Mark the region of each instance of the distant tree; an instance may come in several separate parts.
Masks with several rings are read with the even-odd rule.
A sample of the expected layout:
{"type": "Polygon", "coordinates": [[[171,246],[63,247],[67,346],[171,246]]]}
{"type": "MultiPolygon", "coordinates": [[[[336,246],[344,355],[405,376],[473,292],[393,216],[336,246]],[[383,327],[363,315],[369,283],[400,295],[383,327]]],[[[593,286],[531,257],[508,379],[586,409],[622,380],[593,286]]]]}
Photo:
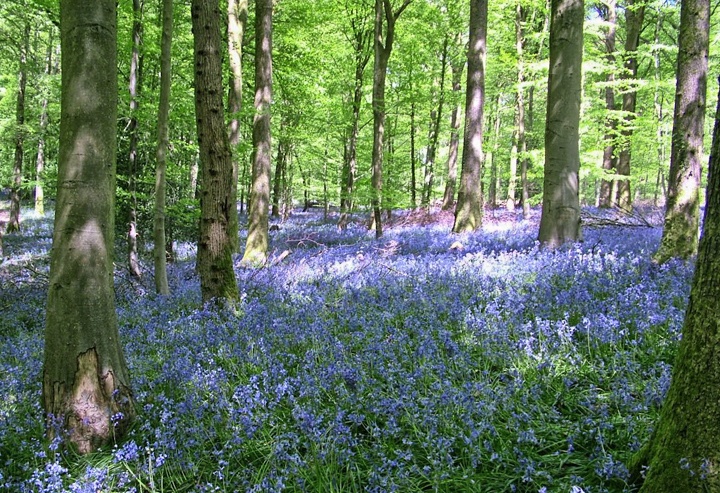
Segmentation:
{"type": "MultiPolygon", "coordinates": [[[[641,493],[698,492],[720,492],[720,385],[720,334],[718,327],[720,320],[720,258],[717,254],[720,249],[720,103],[716,112],[703,225],[703,235],[699,242],[699,250],[678,352],[674,365],[670,385],[656,429],[649,441],[636,455],[630,469],[633,482],[642,483],[641,493]],[[644,481],[641,473],[646,465],[647,474],[644,481]]],[[[694,10],[703,16],[706,9],[694,10]]]]}
{"type": "MultiPolygon", "coordinates": [[[[615,144],[617,129],[615,86],[616,72],[614,68],[616,60],[616,36],[617,14],[617,0],[607,0],[606,2],[597,4],[596,8],[600,11],[606,24],[604,42],[606,54],[606,60],[610,68],[607,75],[605,91],[605,100],[607,112],[607,116],[605,120],[606,128],[604,139],[605,145],[603,152],[602,168],[606,174],[616,173],[617,161],[615,144]]],[[[615,200],[616,180],[602,178],[598,198],[598,206],[607,208],[614,205],[615,200]]]]}
{"type": "Polygon", "coordinates": [[[638,72],[638,58],[637,51],[640,41],[640,35],[643,25],[646,0],[628,0],[625,7],[626,31],[624,50],[624,70],[622,78],[625,85],[622,98],[623,123],[621,134],[623,138],[623,144],[616,161],[617,174],[624,177],[617,182],[615,202],[621,209],[628,210],[632,209],[632,199],[630,182],[631,140],[633,132],[633,121],[636,117],[637,89],[635,80],[638,72]]]}
{"type": "Polygon", "coordinates": [[[28,57],[30,33],[30,23],[25,20],[22,37],[19,47],[18,85],[16,99],[15,124],[16,124],[14,140],[15,144],[13,166],[13,179],[10,197],[10,216],[6,228],[8,233],[20,230],[20,197],[23,178],[23,165],[25,134],[25,117],[26,93],[28,70],[28,57]]]}
{"type": "Polygon", "coordinates": [[[485,66],[488,0],[472,0],[470,5],[469,38],[466,96],[464,142],[460,183],[453,227],[453,232],[458,233],[473,231],[482,226],[483,212],[483,197],[482,178],[483,156],[482,144],[483,136],[483,115],[485,99],[485,66]]]}
{"type": "Polygon", "coordinates": [[[677,61],[677,76],[670,167],[663,234],[659,248],[654,257],[655,262],[662,263],[674,257],[687,258],[697,253],[698,242],[700,189],[708,63],[710,7],[709,0],[688,0],[682,2],[677,61]]]}
{"type": "Polygon", "coordinates": [[[459,94],[461,90],[461,80],[464,67],[464,62],[460,62],[457,57],[451,60],[451,80],[453,95],[453,101],[457,101],[453,106],[451,113],[449,149],[447,164],[447,175],[442,206],[442,210],[451,210],[455,205],[455,195],[457,184],[457,162],[459,143],[460,112],[461,108],[460,101],[455,95],[459,94]]]}
{"type": "Polygon", "coordinates": [[[242,260],[242,264],[258,266],[264,263],[267,259],[269,240],[270,175],[271,165],[271,112],[272,88],[272,25],[273,5],[272,0],[256,0],[255,9],[255,114],[253,124],[253,144],[254,152],[252,172],[252,178],[246,247],[242,260]]]}
{"type": "Polygon", "coordinates": [[[394,12],[390,0],[375,0],[374,45],[373,92],[372,98],[373,110],[373,139],[372,162],[372,205],[373,211],[372,224],[375,230],[375,237],[379,239],[382,235],[381,203],[382,199],[382,173],[384,145],[385,119],[385,88],[388,63],[393,47],[396,21],[412,0],[405,0],[398,9],[394,12]]]}
{"type": "Polygon", "coordinates": [[[167,276],[166,240],[165,213],[167,154],[169,146],[169,104],[171,88],[171,55],[173,20],[173,0],[163,0],[162,5],[161,63],[160,74],[160,89],[158,115],[158,135],[156,153],[155,200],[153,228],[154,250],[154,276],[156,292],[165,295],[169,294],[169,288],[167,276]]]}
{"type": "MultiPolygon", "coordinates": [[[[36,215],[44,215],[45,211],[44,206],[44,195],[43,176],[45,168],[46,138],[49,122],[49,90],[46,88],[43,93],[40,112],[39,125],[37,137],[38,141],[36,158],[35,163],[35,188],[34,192],[35,208],[36,215]]],[[[53,52],[55,47],[54,28],[49,28],[49,36],[46,57],[46,62],[44,75],[48,77],[58,72],[57,61],[53,56],[53,52]]]]}
{"type": "Polygon", "coordinates": [[[197,263],[203,301],[218,300],[236,301],[239,297],[232,257],[233,245],[229,235],[231,214],[235,214],[235,205],[232,201],[232,159],[224,117],[221,50],[220,15],[218,0],[193,0],[191,6],[194,43],[195,77],[195,106],[201,171],[202,175],[201,198],[200,234],[198,245],[197,263]]]}
{"type": "Polygon", "coordinates": [[[129,135],[129,171],[128,169],[130,198],[129,225],[127,236],[128,246],[128,266],[130,274],[137,279],[142,276],[138,253],[137,200],[137,179],[140,173],[138,166],[138,142],[139,124],[138,120],[139,100],[142,72],[142,62],[141,51],[143,35],[143,25],[142,21],[143,7],[141,0],[133,0],[132,48],[128,88],[130,97],[130,118],[128,127],[129,135]]]}
{"type": "Polygon", "coordinates": [[[62,89],[57,197],[46,318],[42,396],[48,435],[53,438],[59,429],[63,439],[80,453],[88,453],[107,443],[122,437],[135,415],[132,393],[118,332],[113,282],[114,221],[117,113],[116,0],[99,0],[89,3],[83,0],[61,0],[62,89]]]}
{"type": "Polygon", "coordinates": [[[549,47],[550,51],[545,139],[545,162],[542,211],[539,232],[539,242],[549,248],[555,248],[567,242],[578,241],[581,237],[579,191],[579,127],[581,94],[583,43],[583,26],[585,14],[583,0],[551,0],[551,13],[549,47]]]}
{"type": "MultiPolygon", "coordinates": [[[[237,204],[238,198],[237,192],[239,172],[238,146],[240,142],[240,114],[242,107],[242,85],[243,81],[242,68],[242,48],[248,16],[248,0],[229,0],[227,13],[228,19],[227,30],[229,62],[231,74],[230,81],[230,88],[228,100],[228,108],[230,115],[228,126],[229,142],[232,154],[233,176],[233,187],[231,191],[231,203],[237,204]]],[[[239,229],[237,213],[232,213],[230,219],[229,235],[235,252],[239,247],[239,229]]]]}

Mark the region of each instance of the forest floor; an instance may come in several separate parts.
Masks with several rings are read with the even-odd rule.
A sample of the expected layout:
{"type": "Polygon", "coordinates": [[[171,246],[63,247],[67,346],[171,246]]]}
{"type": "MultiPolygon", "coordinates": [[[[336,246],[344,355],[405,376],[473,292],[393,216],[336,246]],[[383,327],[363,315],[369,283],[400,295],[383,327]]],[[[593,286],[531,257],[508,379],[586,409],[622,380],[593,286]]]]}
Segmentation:
{"type": "Polygon", "coordinates": [[[44,439],[39,395],[52,218],[23,210],[22,231],[4,236],[6,258],[0,271],[0,491],[17,492],[390,492],[630,492],[626,463],[652,432],[669,382],[693,272],[693,262],[672,261],[660,267],[650,260],[660,240],[662,212],[642,207],[632,214],[584,208],[584,241],[549,253],[537,245],[538,209],[525,221],[519,211],[487,210],[482,231],[459,235],[451,234],[452,212],[394,212],[378,241],[359,215],[342,232],[320,212],[296,213],[271,233],[270,259],[263,269],[242,268],[236,256],[236,274],[242,299],[233,312],[202,307],[192,243],[177,243],[177,261],[169,266],[171,296],[154,295],[149,248],[143,254],[145,273],[140,282],[129,277],[123,265],[124,245],[117,245],[116,291],[118,320],[138,409],[138,420],[124,441],[90,456],[79,457],[44,439]]]}

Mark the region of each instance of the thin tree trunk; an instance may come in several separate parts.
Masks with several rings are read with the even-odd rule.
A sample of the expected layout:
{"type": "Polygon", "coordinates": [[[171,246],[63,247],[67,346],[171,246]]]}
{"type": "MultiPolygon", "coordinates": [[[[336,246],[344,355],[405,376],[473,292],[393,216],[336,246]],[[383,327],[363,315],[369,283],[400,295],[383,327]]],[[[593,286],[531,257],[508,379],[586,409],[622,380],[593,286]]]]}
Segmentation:
{"type": "Polygon", "coordinates": [[[681,21],[677,62],[677,77],[670,167],[664,226],[660,247],[653,257],[656,262],[663,263],[673,257],[688,258],[696,254],[698,245],[700,191],[708,62],[709,32],[709,0],[691,0],[681,3],[681,21]]]}
{"type": "Polygon", "coordinates": [[[460,110],[459,95],[461,88],[461,80],[464,64],[455,61],[451,64],[453,95],[453,101],[458,101],[453,107],[451,114],[450,134],[449,151],[447,165],[447,177],[442,206],[442,210],[451,210],[455,204],[455,195],[457,183],[457,161],[459,145],[460,110]]]}
{"type": "MultiPolygon", "coordinates": [[[[44,194],[43,179],[45,164],[45,150],[47,129],[49,122],[48,108],[49,100],[47,95],[44,95],[41,105],[40,122],[38,141],[38,149],[36,158],[35,175],[35,190],[34,194],[35,204],[35,213],[41,216],[45,214],[44,205],[44,194]]],[[[56,72],[54,65],[53,56],[54,40],[52,30],[49,36],[46,59],[45,75],[49,76],[56,72]]]]}
{"type": "Polygon", "coordinates": [[[16,100],[16,113],[15,144],[13,167],[13,181],[10,196],[10,211],[9,220],[6,227],[6,232],[11,233],[20,229],[20,196],[23,177],[24,142],[25,136],[25,112],[27,77],[27,61],[29,48],[30,28],[30,24],[26,23],[23,29],[23,33],[19,51],[20,53],[18,76],[18,88],[16,100]]]}
{"type": "Polygon", "coordinates": [[[233,187],[231,191],[231,204],[237,204],[230,217],[229,234],[232,247],[235,252],[239,250],[239,232],[238,217],[236,211],[238,199],[237,195],[239,171],[239,159],[237,153],[240,137],[240,113],[242,109],[242,47],[248,16],[248,0],[229,0],[227,13],[228,19],[227,33],[228,37],[228,52],[231,75],[228,102],[228,107],[230,115],[228,126],[229,143],[232,154],[233,173],[232,177],[233,187]]]}
{"type": "Polygon", "coordinates": [[[135,415],[133,398],[118,331],[113,280],[114,223],[117,115],[116,0],[100,0],[90,3],[83,0],[60,0],[60,13],[62,60],[62,87],[57,200],[51,257],[45,335],[42,398],[48,436],[53,439],[57,433],[79,453],[88,453],[123,437],[135,415]],[[76,152],[79,145],[85,152],[76,152]]]}
{"type": "Polygon", "coordinates": [[[139,279],[142,275],[138,254],[137,205],[137,177],[139,173],[138,166],[138,122],[137,117],[139,106],[138,98],[141,81],[141,62],[140,51],[142,43],[142,15],[143,5],[140,0],[133,0],[133,8],[132,49],[129,80],[130,108],[129,137],[129,187],[130,197],[129,226],[127,235],[128,247],[128,267],[131,275],[139,279]]]}
{"type": "Polygon", "coordinates": [[[496,157],[498,153],[500,143],[499,141],[502,122],[501,111],[501,95],[498,94],[495,101],[495,109],[493,121],[493,135],[492,144],[485,156],[485,163],[489,162],[490,168],[490,175],[488,197],[488,202],[491,208],[497,207],[498,197],[501,188],[500,175],[498,171],[497,161],[496,157]]]}
{"type": "MultiPolygon", "coordinates": [[[[607,114],[606,120],[605,147],[603,153],[602,169],[607,174],[615,173],[617,166],[617,157],[614,143],[616,139],[617,127],[617,122],[614,83],[615,79],[616,23],[617,25],[616,0],[606,0],[605,20],[607,24],[607,29],[605,36],[606,61],[609,66],[605,91],[605,95],[607,114]]],[[[613,206],[616,197],[615,188],[616,181],[604,178],[601,181],[598,201],[598,205],[605,208],[613,206]]]]}
{"type": "MultiPolygon", "coordinates": [[[[617,174],[624,177],[617,181],[616,200],[617,206],[624,210],[630,210],[632,206],[632,199],[630,181],[631,139],[633,132],[632,125],[635,117],[637,94],[635,86],[623,93],[622,109],[625,116],[622,132],[623,142],[617,161],[617,174]]],[[[644,18],[645,6],[645,0],[630,0],[625,10],[627,31],[624,53],[625,59],[625,79],[635,80],[637,76],[637,50],[644,18]]]]}
{"type": "Polygon", "coordinates": [[[173,0],[163,0],[161,52],[160,97],[158,113],[158,136],[156,154],[155,201],[153,230],[154,244],[154,267],[156,292],[162,295],[170,294],[167,276],[166,232],[165,217],[166,182],[167,155],[169,144],[169,105],[171,89],[171,55],[173,20],[173,0]]]}
{"type": "Polygon", "coordinates": [[[416,123],[415,125],[416,108],[415,101],[411,100],[410,121],[410,162],[411,166],[410,185],[410,193],[411,207],[414,208],[417,206],[417,199],[416,195],[417,187],[417,181],[416,176],[417,172],[416,159],[416,123]]]}
{"type": "Polygon", "coordinates": [[[579,130],[581,95],[584,7],[583,0],[552,0],[550,32],[550,67],[548,85],[547,113],[545,135],[545,164],[542,212],[538,238],[541,244],[548,248],[556,248],[565,243],[581,240],[579,190],[579,130]]]}
{"type": "Polygon", "coordinates": [[[229,232],[231,214],[235,214],[235,207],[231,201],[232,191],[232,157],[224,118],[221,53],[220,12],[217,1],[192,0],[191,9],[194,43],[195,89],[195,106],[201,169],[201,211],[197,261],[203,303],[213,300],[233,302],[239,298],[232,257],[233,250],[229,232]]]}
{"type": "Polygon", "coordinates": [[[254,158],[252,170],[252,186],[250,199],[248,233],[245,252],[242,260],[242,264],[257,266],[264,264],[267,259],[269,240],[270,171],[271,167],[271,135],[270,112],[272,93],[272,0],[257,0],[255,19],[255,113],[253,125],[253,138],[254,158]]]}
{"type": "Polygon", "coordinates": [[[478,0],[471,2],[469,27],[470,33],[468,55],[468,69],[466,89],[466,112],[461,177],[455,214],[455,219],[452,231],[456,233],[470,232],[481,228],[483,217],[483,186],[482,182],[483,160],[482,142],[483,138],[483,116],[485,96],[485,66],[488,0],[478,0]]]}
{"type": "Polygon", "coordinates": [[[445,35],[441,57],[441,68],[438,95],[437,111],[431,111],[430,119],[429,140],[427,155],[425,183],[425,194],[423,201],[426,206],[430,204],[433,186],[435,163],[439,136],[445,98],[445,79],[447,67],[447,63],[449,42],[449,36],[445,35]]]}

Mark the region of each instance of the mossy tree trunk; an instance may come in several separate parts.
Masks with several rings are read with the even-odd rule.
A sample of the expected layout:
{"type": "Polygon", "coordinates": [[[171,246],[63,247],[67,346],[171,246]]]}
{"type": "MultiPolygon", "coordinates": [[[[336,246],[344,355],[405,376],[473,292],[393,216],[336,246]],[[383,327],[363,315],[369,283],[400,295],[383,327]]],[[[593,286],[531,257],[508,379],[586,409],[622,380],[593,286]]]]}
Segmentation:
{"type": "Polygon", "coordinates": [[[671,157],[664,226],[660,247],[653,257],[656,262],[663,263],[674,257],[687,258],[697,253],[698,243],[700,189],[708,63],[709,33],[709,0],[692,0],[681,2],[681,20],[678,44],[676,93],[672,137],[671,157]]]}
{"type": "Polygon", "coordinates": [[[456,233],[468,232],[481,228],[483,217],[483,188],[482,184],[483,158],[482,142],[483,138],[483,119],[485,96],[485,67],[488,0],[472,0],[470,6],[468,62],[466,92],[465,123],[461,173],[454,223],[452,231],[456,233]]]}
{"type": "Polygon", "coordinates": [[[579,133],[583,48],[583,25],[585,13],[583,0],[552,0],[550,27],[550,65],[548,83],[547,114],[545,132],[545,163],[542,210],[538,240],[547,248],[555,248],[567,242],[581,240],[579,189],[579,133]]]}
{"type": "Polygon", "coordinates": [[[233,245],[229,235],[231,214],[235,214],[235,205],[232,201],[232,160],[224,118],[221,51],[220,18],[219,1],[192,0],[191,11],[194,39],[195,79],[195,106],[201,170],[202,174],[200,232],[197,260],[203,302],[218,300],[237,300],[239,296],[232,259],[233,245]]]}
{"type": "Polygon", "coordinates": [[[62,61],[62,88],[57,198],[46,319],[42,396],[48,434],[52,438],[58,433],[80,453],[89,453],[123,435],[135,414],[127,370],[118,333],[113,282],[113,267],[117,113],[116,0],[100,0],[90,3],[80,0],[62,0],[60,4],[62,61]]]}
{"type": "Polygon", "coordinates": [[[271,168],[271,111],[272,89],[272,27],[273,5],[272,0],[257,0],[255,6],[255,114],[253,124],[253,145],[254,153],[252,169],[252,178],[246,247],[242,260],[243,265],[258,266],[264,264],[267,259],[269,243],[270,172],[271,168]]]}
{"type": "MultiPolygon", "coordinates": [[[[699,251],[678,354],[674,365],[670,386],[655,433],[631,469],[634,478],[639,479],[642,466],[649,466],[640,493],[711,492],[720,491],[720,303],[720,258],[717,254],[720,249],[720,128],[720,103],[716,115],[708,182],[706,206],[703,227],[703,235],[699,243],[699,251]]],[[[709,8],[709,1],[703,0],[704,4],[709,8]]]]}

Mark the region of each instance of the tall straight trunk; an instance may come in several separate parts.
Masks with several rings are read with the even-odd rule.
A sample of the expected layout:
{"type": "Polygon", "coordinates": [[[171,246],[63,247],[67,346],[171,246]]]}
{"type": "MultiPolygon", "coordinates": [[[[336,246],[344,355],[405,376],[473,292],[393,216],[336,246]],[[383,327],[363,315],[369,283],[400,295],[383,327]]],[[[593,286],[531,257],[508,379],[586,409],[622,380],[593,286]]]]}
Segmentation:
{"type": "Polygon", "coordinates": [[[579,130],[582,72],[584,7],[583,0],[552,0],[550,28],[550,58],[545,136],[545,163],[542,211],[538,239],[543,246],[553,249],[565,243],[581,240],[579,190],[579,130]]]}
{"type": "MultiPolygon", "coordinates": [[[[617,157],[614,143],[616,139],[617,125],[615,94],[614,86],[615,80],[616,22],[617,24],[616,0],[606,0],[605,20],[608,26],[605,35],[606,60],[608,65],[607,85],[605,89],[605,97],[607,113],[606,120],[606,132],[604,137],[605,145],[603,153],[602,169],[607,174],[615,173],[617,166],[617,157]]],[[[611,207],[614,203],[616,197],[614,180],[603,178],[601,181],[598,199],[598,206],[603,207],[611,207]]]]}
{"type": "Polygon", "coordinates": [[[285,138],[279,138],[275,171],[273,178],[272,208],[271,215],[274,217],[280,217],[280,208],[282,200],[283,182],[283,178],[286,174],[285,169],[287,162],[288,145],[285,138]]]}
{"type": "MultiPolygon", "coordinates": [[[[35,171],[35,188],[34,193],[35,207],[35,213],[42,216],[45,212],[44,207],[44,195],[43,178],[45,166],[45,150],[47,129],[49,122],[48,108],[49,102],[48,94],[45,94],[42,99],[39,125],[38,142],[35,171]]],[[[53,57],[53,50],[55,42],[52,30],[49,36],[46,58],[45,75],[48,76],[56,72],[53,57]]]]}
{"type": "Polygon", "coordinates": [[[45,335],[42,398],[48,435],[53,438],[59,429],[62,439],[80,453],[88,453],[123,436],[135,416],[134,403],[118,331],[113,280],[114,225],[117,113],[116,0],[100,0],[90,3],[83,0],[60,0],[62,63],[60,140],[55,221],[51,254],[45,335]]]}
{"type": "Polygon", "coordinates": [[[632,478],[643,481],[640,493],[689,492],[720,492],[720,333],[717,328],[720,316],[720,258],[717,254],[720,247],[720,104],[716,113],[709,169],[705,215],[689,300],[678,350],[672,373],[671,381],[656,429],[650,440],[635,457],[631,469],[632,478]],[[639,472],[647,465],[644,482],[639,472]]]}
{"type": "MultiPolygon", "coordinates": [[[[664,120],[665,122],[664,98],[660,89],[660,82],[662,77],[661,70],[660,50],[656,49],[653,54],[654,78],[656,85],[653,97],[654,106],[657,123],[656,140],[657,144],[658,170],[654,195],[654,206],[660,206],[660,192],[662,192],[662,202],[664,206],[665,196],[665,173],[666,151],[664,120]]],[[[655,27],[654,46],[660,46],[660,36],[663,25],[663,16],[658,14],[655,27]]]]}
{"type": "Polygon", "coordinates": [[[253,140],[254,156],[252,170],[252,185],[250,197],[248,233],[245,250],[242,261],[243,264],[256,266],[264,264],[267,259],[269,240],[270,171],[271,167],[271,118],[270,109],[272,94],[272,0],[257,0],[255,18],[255,114],[253,124],[253,140]]]}
{"type": "Polygon", "coordinates": [[[526,14],[525,10],[519,2],[516,6],[516,50],[518,58],[517,119],[517,144],[519,156],[521,185],[521,196],[523,215],[524,218],[528,218],[530,213],[527,174],[528,167],[527,148],[525,101],[525,56],[524,52],[525,38],[524,24],[526,19],[526,14]]]}
{"type": "Polygon", "coordinates": [[[460,110],[459,95],[461,88],[461,79],[464,65],[456,61],[451,63],[453,97],[453,101],[458,101],[453,107],[451,115],[449,148],[447,166],[447,176],[443,199],[442,210],[451,210],[455,204],[455,195],[457,183],[457,161],[459,145],[460,110]]]}
{"type": "Polygon", "coordinates": [[[165,218],[166,182],[167,154],[169,145],[169,105],[171,89],[171,54],[173,19],[173,0],[163,0],[161,52],[160,95],[158,114],[158,134],[156,154],[155,201],[153,228],[154,248],[153,254],[154,258],[155,284],[156,292],[163,295],[169,294],[169,288],[167,276],[166,233],[165,218]]]}
{"type": "Polygon", "coordinates": [[[449,43],[449,37],[447,34],[444,39],[441,57],[440,81],[439,82],[437,110],[431,111],[426,164],[425,187],[425,192],[423,200],[425,205],[430,205],[434,178],[434,172],[437,149],[445,99],[445,82],[449,43]]]}
{"type": "Polygon", "coordinates": [[[414,100],[411,101],[410,120],[410,162],[411,166],[410,185],[410,193],[411,207],[417,207],[417,180],[416,173],[417,175],[416,142],[416,122],[415,118],[416,114],[416,105],[414,100]]]}
{"type": "MultiPolygon", "coordinates": [[[[228,126],[229,143],[232,154],[232,165],[233,171],[232,178],[233,186],[230,199],[232,204],[237,204],[238,200],[237,196],[239,171],[239,161],[237,152],[240,139],[240,113],[242,109],[242,47],[248,16],[248,0],[229,0],[227,13],[228,21],[227,29],[229,62],[231,74],[228,102],[228,107],[230,115],[228,126]]],[[[239,251],[239,227],[237,213],[234,209],[230,217],[229,234],[233,251],[239,251]]]]}
{"type": "Polygon", "coordinates": [[[140,278],[142,274],[138,256],[137,205],[137,177],[139,173],[138,166],[138,121],[137,117],[139,106],[138,98],[141,81],[141,62],[140,51],[142,43],[142,12],[143,6],[141,0],[133,0],[133,11],[132,48],[129,79],[130,111],[129,134],[129,187],[130,197],[129,226],[127,235],[128,247],[128,267],[131,275],[136,278],[140,278]]]}
{"type": "Polygon", "coordinates": [[[374,43],[373,94],[372,93],[373,122],[372,172],[371,176],[373,220],[376,238],[380,238],[383,234],[381,213],[382,201],[382,189],[383,153],[385,122],[385,87],[388,62],[392,51],[395,32],[395,24],[398,18],[412,0],[404,0],[403,4],[394,13],[390,0],[375,0],[374,43]]]}
{"type": "Polygon", "coordinates": [[[19,51],[18,87],[16,99],[16,124],[14,141],[15,145],[13,167],[13,179],[10,196],[10,213],[9,220],[6,227],[6,232],[10,233],[20,229],[20,196],[23,177],[23,166],[25,131],[24,127],[25,123],[25,111],[27,76],[27,63],[29,47],[30,29],[30,24],[26,23],[23,29],[23,33],[19,51]]]}
{"type": "Polygon", "coordinates": [[[677,63],[677,73],[670,167],[664,226],[660,247],[653,257],[656,262],[663,263],[673,257],[687,258],[697,254],[698,242],[700,190],[708,64],[709,34],[709,0],[690,0],[682,2],[677,63]]]}
{"type": "Polygon", "coordinates": [[[490,164],[490,175],[488,195],[488,202],[492,208],[496,208],[501,187],[500,176],[498,169],[496,156],[497,156],[500,144],[500,132],[502,123],[501,108],[501,95],[498,94],[495,101],[495,110],[493,120],[493,134],[492,143],[485,155],[485,162],[490,164]]]}
{"type": "MultiPolygon", "coordinates": [[[[624,177],[617,182],[615,201],[618,207],[629,211],[632,207],[632,199],[630,181],[631,139],[633,132],[632,126],[635,116],[636,108],[637,92],[634,86],[623,93],[622,110],[625,117],[622,132],[621,132],[623,144],[617,160],[617,174],[624,177]]],[[[625,10],[627,31],[624,50],[625,64],[624,79],[636,80],[638,71],[637,52],[644,18],[645,6],[645,0],[630,0],[625,10]]]]}
{"type": "Polygon", "coordinates": [[[452,231],[456,233],[469,232],[481,228],[483,217],[483,190],[482,179],[483,157],[482,143],[483,137],[483,116],[485,97],[485,66],[488,0],[472,0],[470,7],[468,62],[466,93],[465,124],[461,176],[454,222],[452,231]]]}
{"type": "Polygon", "coordinates": [[[347,215],[353,208],[354,204],[355,182],[357,171],[357,146],[359,134],[359,120],[362,103],[364,74],[371,55],[370,45],[371,46],[373,31],[367,27],[365,12],[360,9],[351,15],[351,24],[353,35],[352,41],[353,45],[355,66],[354,86],[352,93],[352,111],[344,157],[342,173],[340,211],[339,227],[344,228],[347,224],[348,219],[347,215]]]}
{"type": "Polygon", "coordinates": [[[212,300],[233,302],[239,298],[232,257],[233,247],[229,234],[230,216],[235,213],[235,206],[231,203],[232,185],[232,155],[229,145],[227,131],[224,120],[220,21],[221,17],[218,1],[193,0],[191,6],[194,46],[195,88],[195,106],[201,170],[201,211],[197,261],[203,303],[212,300]]]}

